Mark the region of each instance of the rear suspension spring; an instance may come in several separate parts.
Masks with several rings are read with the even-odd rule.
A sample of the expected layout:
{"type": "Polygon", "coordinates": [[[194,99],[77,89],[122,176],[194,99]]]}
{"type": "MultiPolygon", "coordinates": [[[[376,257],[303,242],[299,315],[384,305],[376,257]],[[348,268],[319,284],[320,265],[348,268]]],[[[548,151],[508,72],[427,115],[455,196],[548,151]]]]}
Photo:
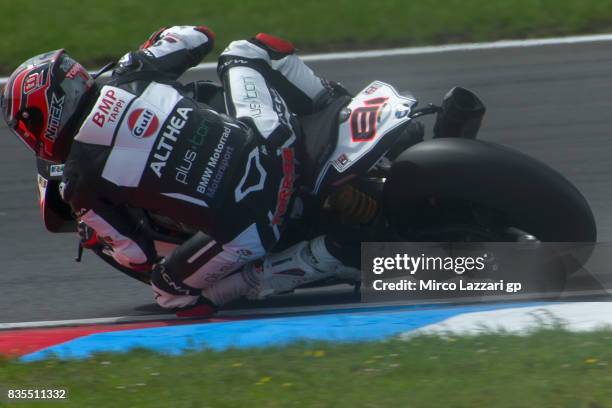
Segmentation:
{"type": "Polygon", "coordinates": [[[339,213],[343,220],[354,223],[366,224],[372,221],[376,216],[378,209],[378,203],[374,198],[351,185],[345,185],[336,191],[330,196],[329,201],[330,207],[339,213]]]}

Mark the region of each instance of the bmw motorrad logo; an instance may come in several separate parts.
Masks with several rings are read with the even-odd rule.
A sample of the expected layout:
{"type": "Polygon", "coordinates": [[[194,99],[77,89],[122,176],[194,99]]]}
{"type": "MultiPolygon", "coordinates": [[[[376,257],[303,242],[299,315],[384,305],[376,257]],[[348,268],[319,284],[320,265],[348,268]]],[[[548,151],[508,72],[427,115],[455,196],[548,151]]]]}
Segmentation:
{"type": "Polygon", "coordinates": [[[133,136],[137,138],[144,138],[152,136],[157,130],[159,126],[159,121],[156,115],[151,110],[139,108],[130,113],[128,120],[128,126],[133,136]]]}

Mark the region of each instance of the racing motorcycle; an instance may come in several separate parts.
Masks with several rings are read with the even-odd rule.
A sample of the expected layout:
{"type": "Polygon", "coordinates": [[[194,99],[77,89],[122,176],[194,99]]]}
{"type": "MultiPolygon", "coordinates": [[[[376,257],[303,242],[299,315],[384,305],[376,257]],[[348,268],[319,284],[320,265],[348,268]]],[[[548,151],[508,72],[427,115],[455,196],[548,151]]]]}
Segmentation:
{"type": "MultiPolygon", "coordinates": [[[[486,108],[480,99],[468,89],[455,87],[446,94],[441,105],[418,106],[417,100],[409,93],[400,93],[392,86],[380,81],[374,81],[356,95],[340,94],[318,113],[299,118],[300,128],[296,153],[300,164],[296,202],[292,211],[302,213],[290,220],[276,250],[281,250],[296,242],[344,228],[355,231],[370,231],[364,236],[374,236],[389,241],[434,242],[553,242],[592,243],[596,241],[596,225],[591,209],[583,196],[566,178],[548,166],[517,151],[501,145],[476,139],[486,108]],[[436,115],[432,138],[425,140],[423,124],[417,119],[425,115],[436,115]]],[[[43,218],[46,228],[53,232],[75,232],[78,227],[69,207],[61,200],[59,192],[63,166],[38,160],[38,184],[43,218]]],[[[130,208],[135,220],[154,241],[159,255],[165,256],[197,231],[158,214],[130,208]]],[[[222,87],[212,82],[200,81],[191,84],[195,98],[220,112],[225,112],[222,87]]],[[[149,275],[121,266],[103,250],[95,250],[96,254],[113,267],[133,278],[148,284],[149,275]]],[[[574,269],[587,260],[591,252],[587,250],[574,269]]],[[[338,283],[332,279],[316,285],[338,283]]]]}

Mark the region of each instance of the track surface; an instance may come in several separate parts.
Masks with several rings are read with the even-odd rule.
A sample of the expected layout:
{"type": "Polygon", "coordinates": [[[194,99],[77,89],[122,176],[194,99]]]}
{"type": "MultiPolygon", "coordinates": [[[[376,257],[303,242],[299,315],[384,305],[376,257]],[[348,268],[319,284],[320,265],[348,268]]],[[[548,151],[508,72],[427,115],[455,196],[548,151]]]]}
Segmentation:
{"type": "MultiPolygon", "coordinates": [[[[451,52],[427,55],[398,56],[372,59],[312,62],[311,66],[323,76],[342,81],[351,91],[357,91],[376,78],[391,83],[401,90],[411,90],[422,103],[439,102],[450,86],[461,85],[477,92],[489,107],[480,138],[509,145],[542,160],[558,170],[576,184],[591,204],[597,219],[600,241],[612,241],[612,54],[612,42],[567,45],[548,45],[543,47],[451,52]]],[[[76,238],[71,235],[55,235],[47,233],[40,222],[36,200],[34,160],[2,123],[0,129],[0,322],[70,319],[159,313],[148,288],[110,269],[90,254],[80,265],[72,260],[76,251],[76,238]]],[[[256,306],[352,302],[355,298],[348,289],[310,290],[291,297],[274,299],[256,306]]],[[[210,70],[198,75],[205,78],[213,78],[214,72],[210,70]]]]}

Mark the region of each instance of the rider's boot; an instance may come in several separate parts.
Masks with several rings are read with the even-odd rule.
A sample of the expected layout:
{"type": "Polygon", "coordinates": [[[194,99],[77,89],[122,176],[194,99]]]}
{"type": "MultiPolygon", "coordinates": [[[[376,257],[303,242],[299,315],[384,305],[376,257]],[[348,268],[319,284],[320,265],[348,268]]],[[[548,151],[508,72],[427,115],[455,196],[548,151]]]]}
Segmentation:
{"type": "Polygon", "coordinates": [[[360,273],[358,269],[346,266],[330,253],[326,245],[325,236],[320,236],[308,242],[301,242],[280,253],[267,256],[263,259],[263,263],[248,265],[243,272],[245,279],[250,282],[253,288],[246,296],[252,298],[263,298],[271,295],[290,291],[297,287],[331,277],[354,281],[360,280],[360,273]]]}
{"type": "Polygon", "coordinates": [[[282,252],[269,255],[262,259],[246,265],[241,271],[221,280],[210,288],[203,291],[203,295],[209,299],[217,305],[221,305],[240,297],[245,296],[252,299],[260,299],[275,294],[288,292],[300,286],[331,277],[337,277],[344,280],[357,281],[361,278],[359,269],[346,266],[331,254],[325,245],[325,236],[320,236],[308,242],[304,241],[293,246],[282,252]]]}

